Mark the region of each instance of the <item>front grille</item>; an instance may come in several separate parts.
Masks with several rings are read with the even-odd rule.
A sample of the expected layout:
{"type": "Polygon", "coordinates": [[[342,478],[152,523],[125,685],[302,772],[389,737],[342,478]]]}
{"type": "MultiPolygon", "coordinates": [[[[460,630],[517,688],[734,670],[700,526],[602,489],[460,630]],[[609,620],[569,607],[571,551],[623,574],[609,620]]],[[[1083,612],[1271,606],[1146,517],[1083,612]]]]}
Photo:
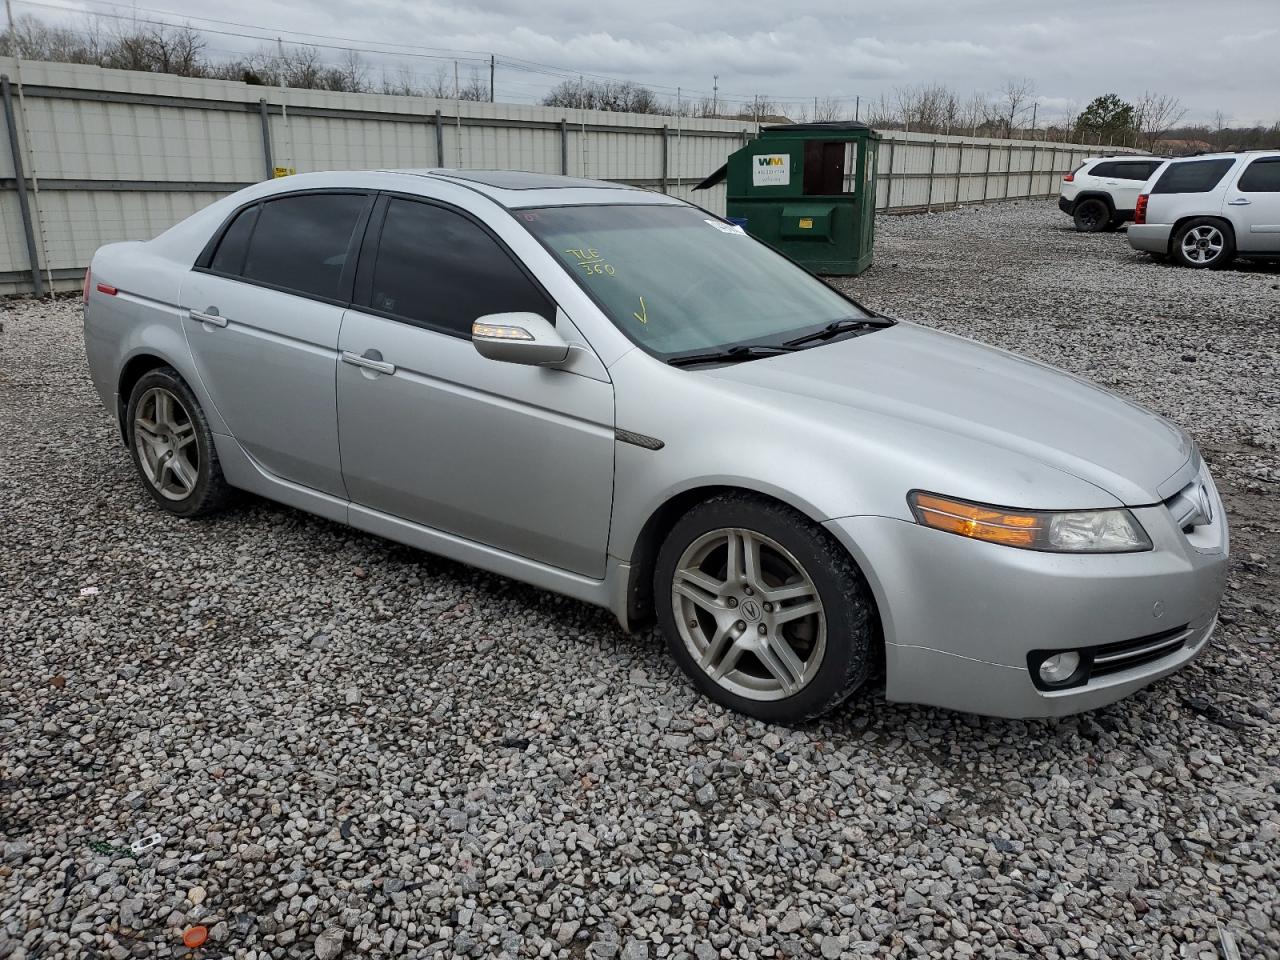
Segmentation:
{"type": "Polygon", "coordinates": [[[1187,624],[1160,633],[1104,645],[1092,649],[1092,662],[1091,677],[1096,677],[1129,669],[1153,662],[1173,654],[1182,648],[1192,633],[1187,624]]]}

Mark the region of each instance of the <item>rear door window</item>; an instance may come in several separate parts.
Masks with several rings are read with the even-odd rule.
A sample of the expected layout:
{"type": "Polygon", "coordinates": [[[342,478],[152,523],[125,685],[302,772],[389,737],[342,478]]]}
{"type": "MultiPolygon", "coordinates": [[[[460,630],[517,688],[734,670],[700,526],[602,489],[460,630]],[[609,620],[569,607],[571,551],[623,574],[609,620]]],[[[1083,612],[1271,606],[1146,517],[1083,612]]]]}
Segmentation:
{"type": "Polygon", "coordinates": [[[1110,177],[1115,176],[1115,169],[1117,165],[1113,162],[1101,162],[1092,167],[1087,173],[1092,176],[1101,177],[1110,177]]]}
{"type": "Polygon", "coordinates": [[[250,239],[242,273],[244,278],[299,294],[332,300],[341,299],[341,284],[354,230],[369,199],[364,194],[301,194],[263,203],[250,239]]]}
{"type": "Polygon", "coordinates": [[[1118,178],[1136,181],[1146,181],[1151,175],[1159,164],[1148,162],[1119,162],[1115,164],[1116,172],[1112,175],[1118,178]]]}
{"type": "Polygon", "coordinates": [[[1280,192],[1280,156],[1255,159],[1242,174],[1236,188],[1241,192],[1280,192]]]}
{"type": "Polygon", "coordinates": [[[1182,161],[1170,164],[1151,190],[1153,194],[1202,193],[1213,190],[1221,181],[1226,172],[1231,168],[1235,161],[1230,158],[1182,161]]]}
{"type": "Polygon", "coordinates": [[[453,211],[432,204],[390,197],[372,269],[369,305],[376,311],[469,339],[474,321],[488,314],[510,312],[533,312],[554,323],[555,306],[498,241],[474,221],[453,211]]]}

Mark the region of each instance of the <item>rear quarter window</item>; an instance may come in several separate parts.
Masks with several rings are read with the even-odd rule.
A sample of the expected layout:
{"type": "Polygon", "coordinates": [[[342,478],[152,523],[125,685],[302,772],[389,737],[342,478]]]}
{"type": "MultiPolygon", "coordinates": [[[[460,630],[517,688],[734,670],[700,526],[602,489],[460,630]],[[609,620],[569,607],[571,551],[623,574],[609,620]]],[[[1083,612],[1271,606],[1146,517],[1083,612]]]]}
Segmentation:
{"type": "Polygon", "coordinates": [[[1221,182],[1224,175],[1236,163],[1233,158],[1181,161],[1169,165],[1151,190],[1153,194],[1200,193],[1212,190],[1221,182]]]}

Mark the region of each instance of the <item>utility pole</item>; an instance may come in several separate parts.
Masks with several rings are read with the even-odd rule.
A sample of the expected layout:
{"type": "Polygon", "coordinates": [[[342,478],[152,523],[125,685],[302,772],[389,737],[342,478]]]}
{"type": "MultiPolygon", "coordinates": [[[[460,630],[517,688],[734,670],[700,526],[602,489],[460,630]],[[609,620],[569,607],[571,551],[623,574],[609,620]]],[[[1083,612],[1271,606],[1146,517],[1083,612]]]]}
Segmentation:
{"type": "Polygon", "coordinates": [[[712,113],[713,117],[718,115],[718,75],[713,75],[713,98],[712,113]]]}
{"type": "Polygon", "coordinates": [[[682,123],[681,116],[682,110],[681,101],[682,91],[678,85],[677,90],[676,113],[676,183],[677,191],[679,191],[682,185],[681,180],[681,143],[682,123]]]}
{"type": "Polygon", "coordinates": [[[860,95],[855,95],[855,121],[859,121],[860,105],[860,95]]]}
{"type": "Polygon", "coordinates": [[[490,63],[490,95],[489,99],[490,103],[495,103],[495,98],[494,87],[496,63],[496,59],[495,55],[491,54],[490,63]]]}
{"type": "Polygon", "coordinates": [[[1034,135],[1036,130],[1037,120],[1038,102],[1033,102],[1033,113],[1031,125],[1031,139],[1034,140],[1034,135]]]}
{"type": "Polygon", "coordinates": [[[282,119],[284,123],[286,142],[288,146],[285,169],[293,168],[294,162],[293,147],[291,131],[291,126],[287,112],[285,66],[285,57],[282,39],[278,37],[277,42],[280,64],[279,68],[280,74],[279,79],[282,119]]]}

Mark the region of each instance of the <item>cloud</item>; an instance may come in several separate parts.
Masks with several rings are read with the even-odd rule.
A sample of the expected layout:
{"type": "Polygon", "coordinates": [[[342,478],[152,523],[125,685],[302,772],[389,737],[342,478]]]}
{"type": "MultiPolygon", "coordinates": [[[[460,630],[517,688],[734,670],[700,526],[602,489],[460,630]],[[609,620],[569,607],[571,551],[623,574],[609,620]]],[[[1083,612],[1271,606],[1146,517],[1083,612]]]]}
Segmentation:
{"type": "MultiPolygon", "coordinates": [[[[874,6],[839,0],[794,0],[787,4],[750,4],[685,0],[646,0],[642,4],[586,3],[577,0],[321,0],[222,0],[214,14],[204,0],[149,0],[148,5],[196,18],[205,15],[261,26],[272,37],[279,31],[288,43],[290,28],[347,37],[357,46],[390,41],[445,58],[437,61],[369,54],[375,64],[404,63],[428,72],[449,61],[449,50],[473,51],[549,66],[542,73],[499,65],[498,95],[533,102],[566,75],[589,74],[635,80],[669,96],[677,86],[692,96],[709,95],[715,82],[722,97],[748,99],[758,93],[778,100],[833,96],[873,100],[899,86],[942,83],[966,98],[975,91],[994,94],[1007,79],[1030,78],[1044,110],[1054,113],[1111,91],[1129,99],[1148,89],[1182,98],[1190,121],[1207,119],[1216,109],[1259,123],[1280,119],[1274,92],[1280,88],[1280,58],[1275,55],[1280,25],[1274,26],[1277,0],[1217,0],[1212,19],[1151,15],[1148,5],[1114,0],[1073,0],[1071,19],[1050,5],[1014,0],[899,0],[874,6]],[[1082,61],[1075,30],[1087,22],[1092,36],[1106,38],[1099,54],[1082,61]],[[1230,69],[1219,69],[1208,52],[1216,48],[1218,57],[1231,57],[1230,69]]],[[[234,38],[217,38],[219,48],[238,43],[234,38]]]]}

